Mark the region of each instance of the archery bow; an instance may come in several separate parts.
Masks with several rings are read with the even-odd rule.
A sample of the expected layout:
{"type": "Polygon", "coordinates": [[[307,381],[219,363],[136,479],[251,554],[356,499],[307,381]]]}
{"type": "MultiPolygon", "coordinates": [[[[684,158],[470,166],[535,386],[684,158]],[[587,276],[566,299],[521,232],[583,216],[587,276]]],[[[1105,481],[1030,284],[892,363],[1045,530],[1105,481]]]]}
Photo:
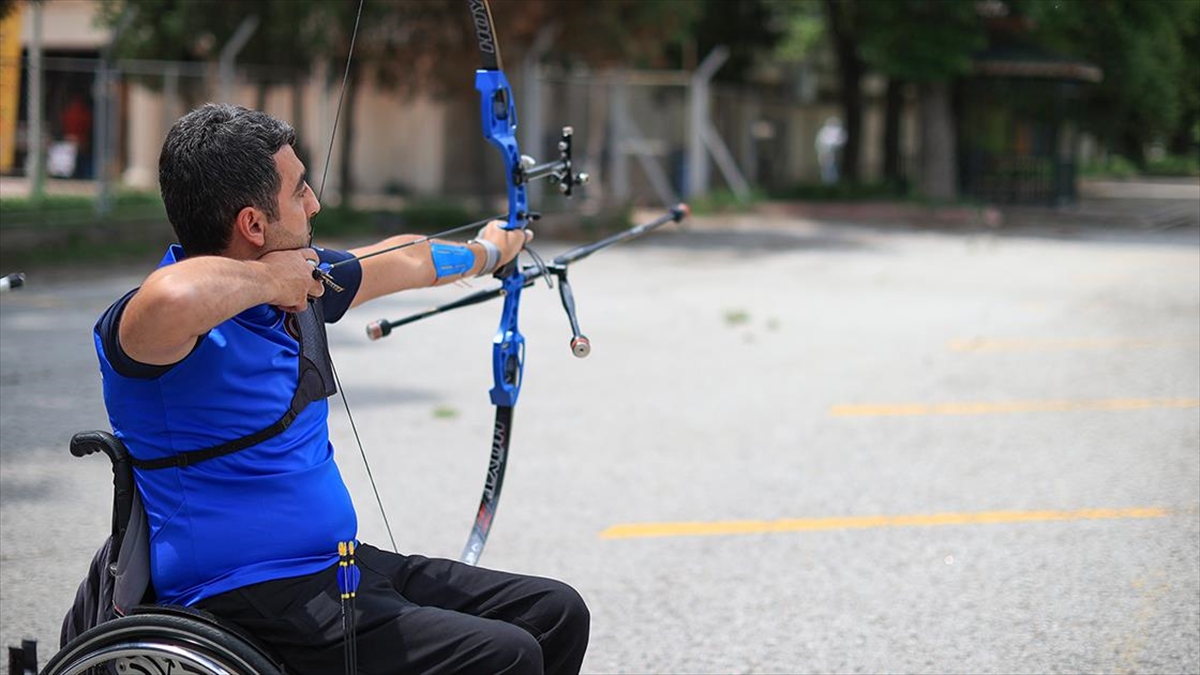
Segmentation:
{"type": "MultiPolygon", "coordinates": [[[[529,181],[544,177],[558,183],[563,194],[570,197],[573,187],[587,181],[587,174],[574,174],[571,159],[572,129],[565,127],[559,146],[560,160],[539,166],[531,159],[521,155],[515,135],[517,124],[516,108],[511,89],[503,70],[502,60],[488,0],[468,0],[471,21],[481,59],[481,66],[476,72],[475,86],[480,96],[483,136],[500,151],[505,167],[509,208],[504,229],[524,228],[530,220],[539,217],[529,211],[525,186],[529,181]]],[[[525,342],[518,325],[521,290],[525,286],[523,273],[514,259],[494,274],[500,280],[505,300],[498,329],[493,340],[493,387],[489,393],[496,412],[488,468],[479,507],[461,558],[464,563],[475,565],[487,540],[499,500],[507,461],[514,409],[520,392],[524,364],[525,342]]]]}
{"type": "MultiPolygon", "coordinates": [[[[390,334],[392,328],[454,308],[471,305],[503,295],[504,299],[499,326],[493,340],[493,388],[488,392],[496,410],[490,456],[480,503],[460,560],[468,564],[476,564],[485,545],[497,510],[507,464],[514,409],[521,389],[526,344],[518,326],[521,291],[541,277],[555,276],[559,281],[560,296],[572,329],[571,349],[578,358],[590,354],[590,343],[579,329],[571,288],[567,279],[567,265],[601,249],[648,232],[668,222],[679,222],[688,214],[687,206],[680,204],[659,218],[555,257],[551,263],[520,267],[514,259],[493,273],[501,285],[495,289],[477,292],[438,308],[396,321],[381,320],[368,325],[367,335],[374,340],[390,334]]],[[[530,210],[525,187],[533,180],[548,179],[564,196],[571,197],[574,188],[589,181],[586,173],[574,173],[572,161],[573,128],[565,126],[558,144],[559,159],[539,165],[535,160],[520,153],[516,137],[517,115],[511,88],[503,71],[502,60],[488,0],[466,0],[481,61],[474,84],[480,96],[482,135],[500,151],[505,167],[508,202],[508,213],[373,252],[372,257],[503,218],[503,229],[521,229],[541,215],[530,210]]],[[[318,265],[313,276],[339,291],[330,274],[331,270],[354,259],[318,265]]],[[[382,513],[383,508],[376,489],[376,499],[382,513]]]]}
{"type": "MultiPolygon", "coordinates": [[[[525,340],[518,327],[518,316],[522,289],[543,276],[553,275],[558,279],[561,299],[572,329],[571,349],[578,358],[590,354],[590,342],[580,331],[567,274],[567,265],[605,247],[643,234],[668,222],[679,222],[687,215],[687,206],[679,205],[660,218],[558,256],[550,265],[541,264],[520,268],[515,259],[494,275],[502,282],[498,288],[475,293],[443,306],[399,321],[380,320],[369,325],[366,331],[372,340],[390,334],[392,328],[454,308],[471,305],[500,296],[504,298],[500,324],[493,340],[493,387],[489,393],[496,412],[488,470],[479,507],[461,561],[476,564],[486,542],[498,504],[508,458],[514,408],[521,388],[525,353],[525,340]]],[[[499,149],[505,163],[509,206],[505,229],[524,228],[528,222],[539,217],[528,208],[526,185],[531,180],[546,178],[557,184],[561,193],[569,197],[574,187],[588,182],[587,173],[573,173],[572,158],[573,128],[565,127],[558,145],[559,159],[542,165],[520,154],[515,136],[517,117],[511,89],[505,76],[488,0],[467,0],[483,67],[476,71],[476,87],[480,95],[483,135],[499,149]]]]}

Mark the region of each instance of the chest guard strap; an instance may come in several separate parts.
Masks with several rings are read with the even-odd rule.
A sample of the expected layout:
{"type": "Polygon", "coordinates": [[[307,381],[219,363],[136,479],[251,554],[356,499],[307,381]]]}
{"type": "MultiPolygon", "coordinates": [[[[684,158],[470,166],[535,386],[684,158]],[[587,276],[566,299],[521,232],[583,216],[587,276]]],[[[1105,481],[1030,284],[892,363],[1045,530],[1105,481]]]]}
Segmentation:
{"type": "Polygon", "coordinates": [[[285,318],[285,326],[290,334],[297,339],[300,345],[297,385],[288,410],[272,424],[249,435],[207,448],[179,453],[166,457],[150,460],[143,460],[130,456],[131,464],[138,470],[155,470],[167,468],[183,468],[250,448],[284,432],[309,403],[331,396],[337,392],[329,354],[322,307],[319,302],[310,301],[308,309],[298,314],[288,314],[285,318]]]}

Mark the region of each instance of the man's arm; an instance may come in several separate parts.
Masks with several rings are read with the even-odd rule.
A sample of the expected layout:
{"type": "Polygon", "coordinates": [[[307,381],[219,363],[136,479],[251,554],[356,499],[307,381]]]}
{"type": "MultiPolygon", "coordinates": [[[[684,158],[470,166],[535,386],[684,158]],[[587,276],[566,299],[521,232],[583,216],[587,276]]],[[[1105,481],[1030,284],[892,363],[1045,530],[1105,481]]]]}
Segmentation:
{"type": "MultiPolygon", "coordinates": [[[[478,275],[486,263],[487,253],[481,243],[459,244],[437,240],[430,240],[403,249],[363,260],[361,285],[351,304],[355,307],[372,299],[404,290],[441,285],[461,279],[478,275]],[[474,263],[466,272],[438,277],[431,252],[431,244],[452,244],[466,247],[474,254],[474,263]]],[[[496,245],[500,252],[498,264],[501,266],[515,258],[534,234],[529,230],[507,230],[500,227],[500,221],[493,221],[482,230],[480,236],[496,245]]],[[[372,245],[348,251],[358,257],[423,238],[416,235],[397,235],[372,245]]]]}
{"type": "Polygon", "coordinates": [[[197,339],[221,323],[249,308],[261,304],[271,304],[291,313],[306,309],[308,296],[319,297],[323,292],[323,286],[312,277],[314,253],[310,248],[272,252],[257,260],[247,261],[215,256],[190,258],[162,268],[151,274],[126,306],[121,316],[118,333],[121,348],[132,360],[149,365],[168,365],[176,363],[188,355],[194,347],[197,339]]]}

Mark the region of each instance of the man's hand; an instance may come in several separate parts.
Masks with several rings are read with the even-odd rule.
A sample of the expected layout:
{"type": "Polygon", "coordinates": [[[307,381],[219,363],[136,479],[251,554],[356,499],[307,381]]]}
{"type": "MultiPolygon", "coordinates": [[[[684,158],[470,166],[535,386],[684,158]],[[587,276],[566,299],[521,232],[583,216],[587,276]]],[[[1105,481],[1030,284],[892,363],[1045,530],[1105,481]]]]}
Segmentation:
{"type": "Polygon", "coordinates": [[[273,283],[270,304],[286,312],[297,313],[307,309],[308,299],[320,297],[324,291],[324,286],[320,281],[314,278],[313,271],[319,262],[316,252],[312,248],[272,251],[259,258],[258,262],[266,266],[265,275],[273,283]]]}
{"type": "Polygon", "coordinates": [[[498,220],[493,220],[480,231],[478,238],[486,239],[496,245],[500,250],[500,261],[498,267],[502,267],[516,257],[533,238],[534,233],[526,228],[509,230],[502,227],[506,221],[498,220]]]}

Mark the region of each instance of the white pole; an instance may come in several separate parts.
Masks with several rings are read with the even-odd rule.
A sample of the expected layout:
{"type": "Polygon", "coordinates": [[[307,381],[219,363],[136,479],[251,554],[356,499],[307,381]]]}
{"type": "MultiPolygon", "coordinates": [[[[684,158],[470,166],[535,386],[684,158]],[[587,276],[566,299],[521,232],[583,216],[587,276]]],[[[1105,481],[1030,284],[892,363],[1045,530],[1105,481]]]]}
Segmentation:
{"type": "Polygon", "coordinates": [[[724,46],[718,46],[709,53],[701,63],[691,77],[689,88],[689,110],[688,179],[685,197],[690,199],[708,192],[709,169],[705,138],[710,112],[710,96],[709,83],[716,72],[729,57],[729,49],[724,46]]]}
{"type": "Polygon", "coordinates": [[[27,118],[29,125],[28,149],[29,155],[30,199],[35,202],[40,202],[44,196],[45,184],[45,165],[43,120],[44,116],[42,50],[43,24],[43,3],[39,0],[35,0],[31,3],[32,9],[32,32],[29,50],[29,94],[27,104],[27,118]]]}
{"type": "Polygon", "coordinates": [[[625,204],[630,198],[631,191],[628,161],[623,145],[627,132],[622,123],[629,118],[624,111],[629,106],[624,71],[612,71],[610,75],[610,118],[613,137],[610,143],[610,165],[611,177],[609,183],[611,185],[613,198],[617,204],[625,204]]]}
{"type": "Polygon", "coordinates": [[[107,44],[102,51],[99,68],[97,72],[94,94],[95,105],[93,166],[97,183],[97,196],[94,206],[95,212],[102,217],[108,215],[112,209],[111,172],[116,156],[117,110],[113,88],[114,74],[113,55],[118,39],[135,17],[138,11],[136,7],[126,6],[107,44]]]}
{"type": "MultiPolygon", "coordinates": [[[[518,119],[518,126],[521,132],[521,146],[527,154],[540,159],[543,153],[544,125],[542,110],[543,86],[538,70],[538,64],[551,46],[559,31],[558,24],[550,24],[539,30],[534,42],[522,62],[522,88],[524,95],[522,106],[523,117],[518,119]]],[[[527,187],[529,203],[540,203],[544,184],[540,181],[533,181],[527,187]]]]}
{"type": "Polygon", "coordinates": [[[245,18],[238,27],[234,34],[222,49],[219,58],[219,103],[231,103],[235,60],[238,54],[245,46],[255,31],[259,22],[258,15],[252,15],[245,18]]]}

